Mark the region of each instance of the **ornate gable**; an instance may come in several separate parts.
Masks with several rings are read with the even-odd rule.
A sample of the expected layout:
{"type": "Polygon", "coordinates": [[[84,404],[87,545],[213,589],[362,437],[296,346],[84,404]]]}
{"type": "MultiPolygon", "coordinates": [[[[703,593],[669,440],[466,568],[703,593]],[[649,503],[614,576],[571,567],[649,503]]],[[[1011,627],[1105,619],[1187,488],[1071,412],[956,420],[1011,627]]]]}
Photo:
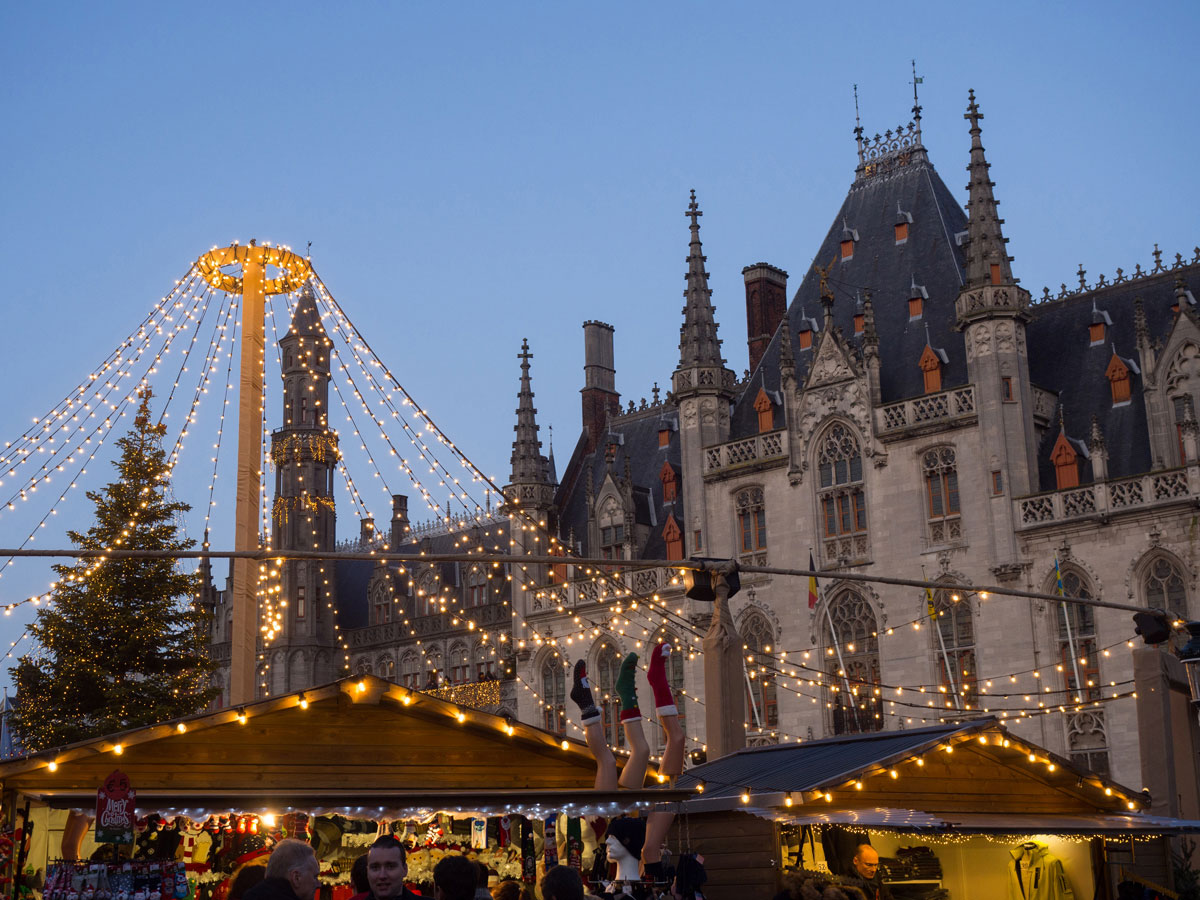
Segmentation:
{"type": "Polygon", "coordinates": [[[814,361],[810,369],[804,386],[806,390],[825,385],[843,382],[852,378],[859,378],[861,374],[853,358],[836,334],[829,329],[822,333],[814,361]]]}

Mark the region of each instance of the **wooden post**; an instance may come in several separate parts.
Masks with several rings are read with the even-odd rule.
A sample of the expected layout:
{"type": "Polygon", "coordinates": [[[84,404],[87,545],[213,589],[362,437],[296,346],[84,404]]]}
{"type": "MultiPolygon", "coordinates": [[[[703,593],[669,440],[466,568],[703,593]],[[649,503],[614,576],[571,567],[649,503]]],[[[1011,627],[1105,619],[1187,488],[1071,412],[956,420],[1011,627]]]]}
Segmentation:
{"type": "MultiPolygon", "coordinates": [[[[241,338],[235,528],[235,551],[255,551],[259,549],[259,517],[260,513],[263,382],[262,369],[265,343],[264,324],[264,253],[252,241],[242,256],[241,338]]],[[[234,559],[233,564],[232,593],[233,617],[231,646],[230,705],[237,706],[256,700],[256,660],[258,625],[256,592],[258,563],[250,559],[234,559]]]]}
{"type": "Polygon", "coordinates": [[[704,666],[707,759],[713,760],[745,747],[745,703],[742,660],[743,644],[734,624],[729,606],[729,587],[723,575],[713,572],[714,607],[710,627],[702,642],[704,666]]]}

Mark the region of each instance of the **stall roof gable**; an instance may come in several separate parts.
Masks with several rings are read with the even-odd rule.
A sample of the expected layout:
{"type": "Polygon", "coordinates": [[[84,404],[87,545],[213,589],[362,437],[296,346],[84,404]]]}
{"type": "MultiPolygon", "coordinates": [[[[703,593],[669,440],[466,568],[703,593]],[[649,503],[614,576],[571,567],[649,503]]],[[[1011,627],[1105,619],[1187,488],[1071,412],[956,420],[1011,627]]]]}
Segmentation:
{"type": "Polygon", "coordinates": [[[678,787],[703,793],[703,799],[688,803],[696,808],[736,808],[743,803],[781,807],[790,793],[794,804],[814,801],[851,806],[879,805],[943,811],[979,804],[1077,811],[1123,812],[1148,806],[1146,795],[1105,780],[1040,747],[1009,734],[993,716],[965,723],[936,726],[908,731],[891,731],[745,749],[688,770],[678,781],[678,787]]]}
{"type": "Polygon", "coordinates": [[[114,768],[128,773],[135,788],[145,790],[319,788],[368,784],[383,790],[431,790],[469,787],[551,789],[592,787],[596,763],[585,745],[502,717],[464,707],[366,675],[233,708],[206,713],[44,751],[0,763],[0,780],[6,788],[27,791],[96,789],[114,768]]]}

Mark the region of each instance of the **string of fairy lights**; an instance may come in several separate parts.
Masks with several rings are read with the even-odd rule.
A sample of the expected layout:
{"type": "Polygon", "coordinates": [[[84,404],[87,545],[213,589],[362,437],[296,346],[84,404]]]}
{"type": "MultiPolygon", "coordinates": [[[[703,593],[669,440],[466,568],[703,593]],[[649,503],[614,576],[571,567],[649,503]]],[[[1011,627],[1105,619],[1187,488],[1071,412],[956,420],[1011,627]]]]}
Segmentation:
{"type": "MultiPolygon", "coordinates": [[[[350,392],[374,426],[398,468],[450,534],[457,528],[465,546],[469,529],[476,529],[472,542],[482,561],[488,554],[507,554],[505,579],[536,599],[549,600],[552,592],[536,582],[541,570],[522,563],[512,550],[543,546],[562,555],[567,565],[574,552],[545,530],[545,524],[518,507],[506,508],[509,532],[499,526],[493,538],[483,523],[491,523],[492,497],[503,497],[502,490],[486,476],[452,443],[376,355],[319,277],[313,280],[321,321],[329,323],[329,333],[342,342],[344,350],[330,344],[327,363],[346,379],[350,392]],[[387,433],[387,422],[399,423],[416,456],[411,462],[387,433]],[[512,536],[518,523],[525,535],[520,546],[512,536]],[[451,465],[466,470],[470,478],[453,475],[451,465]],[[471,485],[479,485],[484,497],[472,497],[471,485]],[[421,474],[431,476],[437,487],[429,489],[421,474]],[[456,515],[452,504],[461,503],[463,513],[456,515]],[[449,494],[444,504],[433,492],[449,494]],[[441,453],[449,453],[450,463],[442,459],[441,453]]],[[[586,648],[606,636],[615,643],[631,637],[640,649],[642,639],[666,627],[679,631],[671,636],[687,661],[695,660],[700,633],[680,608],[672,609],[659,595],[639,592],[614,573],[586,568],[581,583],[592,583],[598,619],[576,613],[571,622],[574,629],[565,635],[550,635],[550,627],[563,628],[563,616],[539,626],[507,599],[512,638],[504,630],[482,628],[459,602],[454,584],[443,584],[435,574],[436,593],[427,597],[412,567],[400,567],[395,574],[408,576],[408,592],[402,594],[389,585],[393,606],[400,608],[410,591],[425,609],[454,614],[450,621],[488,646],[491,656],[504,644],[521,649],[551,647],[565,669],[571,666],[565,648],[586,648]]],[[[140,327],[101,363],[101,367],[13,444],[6,445],[3,461],[9,476],[58,437],[57,454],[69,448],[62,431],[72,434],[87,427],[66,422],[53,429],[49,421],[66,419],[98,381],[100,386],[84,407],[84,422],[94,419],[107,404],[109,412],[79,444],[67,452],[67,459],[90,443],[93,448],[77,474],[82,475],[135,392],[113,399],[157,336],[164,336],[163,346],[152,356],[149,368],[136,382],[146,386],[175,339],[194,323],[179,374],[186,370],[214,291],[191,269],[171,293],[157,303],[140,327]]],[[[232,382],[233,330],[228,321],[237,307],[225,293],[209,343],[205,365],[170,456],[173,467],[178,462],[188,430],[196,425],[199,405],[207,394],[222,355],[226,355],[226,376],[204,521],[206,534],[211,523],[223,427],[232,382]]],[[[771,677],[773,686],[815,702],[831,703],[826,694],[808,694],[809,689],[839,693],[846,675],[788,662],[786,651],[773,651],[768,647],[748,654],[747,678],[771,677]],[[786,679],[799,679],[799,686],[789,686],[786,679]],[[800,671],[816,676],[804,679],[800,671]]],[[[281,594],[282,566],[261,565],[258,592],[265,639],[260,664],[269,669],[266,650],[282,632],[287,601],[281,594]]],[[[390,499],[392,490],[337,381],[331,381],[348,423],[383,493],[390,499]]],[[[338,454],[337,465],[359,520],[371,518],[368,506],[354,482],[344,456],[338,454]]],[[[860,687],[889,691],[945,694],[946,685],[889,685],[864,681],[860,687]]],[[[896,708],[927,712],[935,701],[916,702],[889,698],[887,715],[905,718],[896,708]]],[[[48,461],[9,503],[29,499],[40,481],[49,482],[48,461]]],[[[271,459],[267,401],[264,393],[261,454],[265,473],[271,459]]],[[[267,546],[271,546],[272,520],[262,481],[262,531],[267,546]]],[[[976,685],[1029,675],[1041,677],[1029,670],[975,679],[976,685]]],[[[519,681],[541,707],[554,704],[558,698],[545,699],[517,672],[519,681]]],[[[335,624],[346,670],[352,660],[344,631],[335,624]]],[[[1010,709],[1002,712],[1022,715],[1049,710],[1044,699],[1035,707],[1010,709]]],[[[273,304],[269,315],[275,334],[274,346],[279,364],[279,339],[273,304]]],[[[1006,699],[1034,696],[1033,692],[1012,691],[991,696],[1006,699]]],[[[407,617],[404,623],[424,656],[423,642],[407,617]]],[[[21,603],[49,599],[49,593],[5,606],[6,615],[21,603]]],[[[328,590],[322,599],[336,618],[337,608],[328,590]]],[[[177,374],[166,400],[169,406],[181,379],[177,374]]],[[[305,378],[325,377],[306,363],[305,378]]],[[[1067,692],[1044,690],[1040,694],[1056,697],[1067,692]]],[[[265,355],[262,360],[264,385],[268,384],[265,355]]],[[[298,302],[294,294],[288,297],[292,312],[298,302]]],[[[691,702],[702,706],[701,699],[685,694],[691,702]]],[[[905,623],[920,629],[920,619],[905,623]]],[[[814,647],[802,652],[805,657],[820,648],[814,647]]],[[[886,629],[889,636],[904,625],[886,629]]],[[[53,507],[38,527],[56,512],[53,507]]],[[[1110,689],[1128,684],[1109,682],[1110,689]]],[[[74,412],[72,420],[79,423],[79,412],[74,412]]],[[[11,557],[0,568],[0,573],[12,561],[11,557]]],[[[488,582],[496,573],[487,571],[488,582]]],[[[1102,701],[1118,699],[1120,693],[1102,701]]],[[[554,611],[566,612],[560,604],[554,611]]]]}

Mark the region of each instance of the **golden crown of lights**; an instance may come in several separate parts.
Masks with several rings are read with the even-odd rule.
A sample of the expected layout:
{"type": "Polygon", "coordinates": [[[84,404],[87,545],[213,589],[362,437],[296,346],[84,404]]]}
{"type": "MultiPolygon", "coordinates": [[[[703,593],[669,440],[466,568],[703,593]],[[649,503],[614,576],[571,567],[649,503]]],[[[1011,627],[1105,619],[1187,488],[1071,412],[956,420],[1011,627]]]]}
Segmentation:
{"type": "Polygon", "coordinates": [[[243,279],[239,276],[223,272],[222,267],[240,264],[257,263],[265,267],[272,266],[280,270],[279,277],[264,279],[263,290],[264,294],[282,294],[297,291],[313,274],[311,265],[307,259],[279,246],[258,246],[252,242],[248,245],[233,244],[222,248],[215,247],[197,259],[195,267],[204,280],[217,289],[230,294],[241,294],[243,290],[243,279]]]}

